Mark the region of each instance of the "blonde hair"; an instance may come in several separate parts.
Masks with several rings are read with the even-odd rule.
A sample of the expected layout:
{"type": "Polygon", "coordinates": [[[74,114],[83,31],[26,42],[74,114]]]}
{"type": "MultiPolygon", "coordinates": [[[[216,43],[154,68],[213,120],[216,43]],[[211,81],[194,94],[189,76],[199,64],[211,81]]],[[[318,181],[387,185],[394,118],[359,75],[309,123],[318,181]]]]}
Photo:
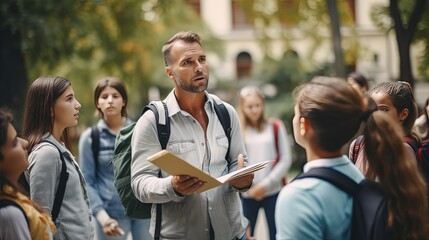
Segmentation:
{"type": "MultiPolygon", "coordinates": [[[[245,115],[243,106],[245,102],[247,97],[251,96],[255,96],[261,99],[263,105],[265,105],[265,98],[263,94],[260,90],[260,89],[254,86],[247,86],[242,88],[239,92],[239,102],[238,113],[240,120],[242,131],[244,135],[245,133],[247,128],[250,123],[250,119],[245,115]]],[[[261,114],[261,115],[257,121],[256,128],[258,131],[262,131],[266,124],[267,124],[268,120],[265,114],[264,108],[263,107],[261,114]]]]}

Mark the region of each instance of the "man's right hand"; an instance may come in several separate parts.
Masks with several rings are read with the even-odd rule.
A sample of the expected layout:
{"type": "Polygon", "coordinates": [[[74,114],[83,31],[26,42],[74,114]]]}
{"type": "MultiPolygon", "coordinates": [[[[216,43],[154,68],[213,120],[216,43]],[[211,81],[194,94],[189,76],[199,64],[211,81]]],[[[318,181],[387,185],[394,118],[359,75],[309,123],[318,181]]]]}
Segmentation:
{"type": "Polygon", "coordinates": [[[179,175],[177,176],[173,176],[171,182],[173,187],[176,192],[177,193],[183,196],[191,195],[193,193],[201,187],[205,182],[202,181],[197,178],[188,176],[186,175],[179,175]]]}

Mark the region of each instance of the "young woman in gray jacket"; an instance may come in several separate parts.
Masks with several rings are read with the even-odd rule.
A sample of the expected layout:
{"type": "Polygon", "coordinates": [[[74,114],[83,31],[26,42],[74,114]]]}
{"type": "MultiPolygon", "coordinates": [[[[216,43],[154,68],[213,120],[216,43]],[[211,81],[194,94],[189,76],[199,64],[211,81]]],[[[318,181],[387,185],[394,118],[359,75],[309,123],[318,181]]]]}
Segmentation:
{"type": "Polygon", "coordinates": [[[29,183],[31,199],[36,202],[50,214],[54,205],[54,200],[58,192],[62,166],[61,156],[66,166],[66,170],[68,175],[65,187],[64,195],[58,215],[55,221],[57,232],[53,239],[93,239],[93,232],[88,194],[85,180],[75,159],[70,150],[70,143],[68,137],[68,128],[77,125],[79,112],[81,105],[76,99],[70,81],[60,77],[45,76],[35,80],[28,90],[24,115],[23,136],[28,141],[29,161],[29,166],[26,172],[26,178],[29,183]]]}

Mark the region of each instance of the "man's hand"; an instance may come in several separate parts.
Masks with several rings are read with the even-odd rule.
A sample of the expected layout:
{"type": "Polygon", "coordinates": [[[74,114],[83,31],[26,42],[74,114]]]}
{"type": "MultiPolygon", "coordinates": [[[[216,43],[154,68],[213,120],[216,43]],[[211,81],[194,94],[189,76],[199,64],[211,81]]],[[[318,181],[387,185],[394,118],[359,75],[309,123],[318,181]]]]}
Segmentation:
{"type": "Polygon", "coordinates": [[[200,188],[205,182],[202,181],[197,178],[188,176],[186,175],[180,175],[176,176],[173,176],[171,182],[173,187],[176,192],[183,196],[185,196],[190,195],[200,188]]]}
{"type": "MultiPolygon", "coordinates": [[[[237,189],[242,189],[248,186],[252,183],[254,176],[254,174],[252,173],[247,175],[246,175],[236,179],[230,181],[230,184],[237,189]]],[[[242,154],[240,154],[238,155],[237,164],[237,170],[244,168],[244,159],[242,154]]]]}

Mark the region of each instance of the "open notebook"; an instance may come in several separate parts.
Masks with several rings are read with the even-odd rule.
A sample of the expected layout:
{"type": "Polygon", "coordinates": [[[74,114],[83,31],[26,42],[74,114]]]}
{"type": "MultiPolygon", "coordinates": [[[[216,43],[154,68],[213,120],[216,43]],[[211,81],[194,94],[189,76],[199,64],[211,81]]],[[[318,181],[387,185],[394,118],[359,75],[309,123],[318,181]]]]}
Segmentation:
{"type": "Polygon", "coordinates": [[[167,150],[163,150],[147,158],[149,161],[171,175],[187,175],[198,178],[206,183],[196,191],[198,192],[203,192],[212,188],[219,186],[232,180],[243,176],[259,170],[266,167],[270,161],[270,160],[265,161],[255,164],[246,167],[217,178],[214,178],[201,170],[190,164],[176,155],[172,153],[167,150]]]}

